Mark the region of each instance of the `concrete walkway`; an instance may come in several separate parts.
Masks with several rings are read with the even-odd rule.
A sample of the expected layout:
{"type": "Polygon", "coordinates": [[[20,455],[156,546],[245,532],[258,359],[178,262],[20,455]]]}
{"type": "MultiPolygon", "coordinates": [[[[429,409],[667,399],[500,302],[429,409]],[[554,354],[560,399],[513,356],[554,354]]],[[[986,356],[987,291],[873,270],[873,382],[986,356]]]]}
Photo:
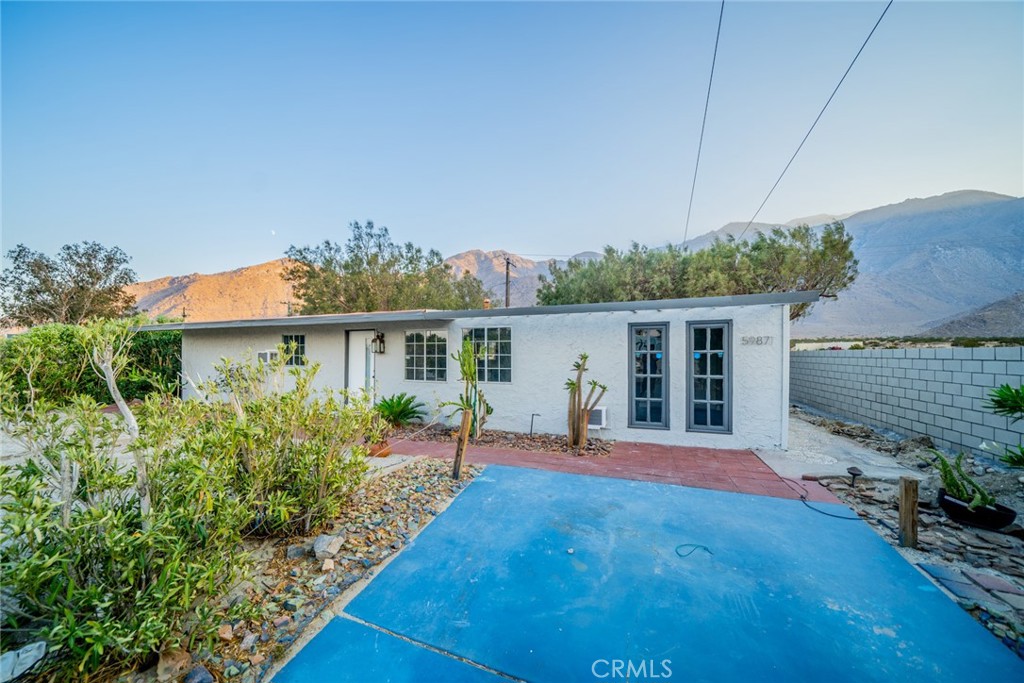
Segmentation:
{"type": "Polygon", "coordinates": [[[761,449],[755,451],[762,461],[781,477],[799,480],[805,474],[816,476],[848,476],[847,469],[856,465],[869,478],[893,483],[897,483],[901,476],[909,476],[922,480],[926,477],[918,470],[912,470],[900,465],[891,457],[864,446],[852,439],[834,434],[795,415],[791,415],[789,423],[789,447],[786,451],[761,449]]]}
{"type": "MultiPolygon", "coordinates": [[[[575,456],[567,453],[539,452],[469,445],[466,457],[467,463],[507,465],[560,472],[626,479],[793,499],[798,499],[802,493],[811,501],[839,502],[828,490],[813,482],[786,482],[750,450],[694,448],[619,441],[615,443],[609,455],[575,456]]],[[[394,453],[404,455],[419,455],[451,460],[454,455],[454,444],[446,443],[406,441],[393,444],[394,453]]]]}

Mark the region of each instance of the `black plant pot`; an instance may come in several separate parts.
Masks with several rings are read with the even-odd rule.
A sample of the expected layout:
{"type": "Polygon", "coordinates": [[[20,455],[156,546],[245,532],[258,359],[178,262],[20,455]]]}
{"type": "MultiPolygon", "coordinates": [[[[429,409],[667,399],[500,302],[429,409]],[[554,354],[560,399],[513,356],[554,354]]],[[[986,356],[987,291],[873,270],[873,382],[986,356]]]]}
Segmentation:
{"type": "Polygon", "coordinates": [[[938,504],[951,519],[965,525],[990,530],[997,531],[1013,523],[1016,517],[1016,511],[997,503],[993,506],[978,507],[972,510],[969,507],[969,503],[947,495],[945,489],[939,488],[938,504]]]}

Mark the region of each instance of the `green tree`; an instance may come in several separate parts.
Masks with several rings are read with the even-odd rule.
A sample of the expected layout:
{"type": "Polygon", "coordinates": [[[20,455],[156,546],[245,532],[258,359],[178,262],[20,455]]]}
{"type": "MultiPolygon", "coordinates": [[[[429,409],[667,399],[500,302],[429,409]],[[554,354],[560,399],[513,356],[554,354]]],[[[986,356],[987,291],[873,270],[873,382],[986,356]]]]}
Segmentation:
{"type": "MultiPolygon", "coordinates": [[[[857,263],[852,248],[852,237],[838,220],[818,231],[804,225],[788,229],[777,228],[766,234],[760,234],[753,240],[718,239],[707,248],[693,253],[672,247],[661,250],[652,250],[634,243],[629,251],[624,253],[607,246],[603,258],[588,262],[570,261],[564,269],[552,264],[550,279],[542,277],[537,302],[542,305],[643,300],[781,292],[800,290],[818,290],[825,296],[833,297],[853,283],[857,275],[857,263]]],[[[807,315],[812,304],[798,304],[791,307],[791,320],[807,315]]]]}
{"type": "Polygon", "coordinates": [[[0,277],[0,300],[4,323],[29,326],[52,322],[79,324],[93,318],[116,318],[132,313],[135,303],[134,297],[125,291],[126,286],[136,282],[136,273],[127,266],[131,258],[118,247],[107,248],[96,242],[85,241],[77,244],[64,245],[55,258],[31,250],[21,243],[7,253],[6,258],[12,263],[0,277]]]}
{"type": "Polygon", "coordinates": [[[386,227],[377,228],[371,220],[364,225],[354,222],[350,225],[352,234],[344,246],[327,240],[317,246],[289,247],[286,254],[294,263],[285,270],[284,279],[292,283],[294,295],[302,302],[299,311],[303,314],[316,314],[427,308],[438,309],[457,309],[480,308],[487,293],[478,279],[467,274],[458,279],[437,250],[426,251],[408,242],[402,245],[393,243],[386,227]]]}

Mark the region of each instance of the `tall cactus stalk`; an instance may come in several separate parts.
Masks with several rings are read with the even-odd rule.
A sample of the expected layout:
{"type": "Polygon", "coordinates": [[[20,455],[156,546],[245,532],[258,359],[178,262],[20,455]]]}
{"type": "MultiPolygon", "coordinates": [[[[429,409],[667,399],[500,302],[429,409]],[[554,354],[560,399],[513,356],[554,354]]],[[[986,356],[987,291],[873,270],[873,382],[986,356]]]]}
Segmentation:
{"type": "Polygon", "coordinates": [[[575,379],[568,379],[565,385],[569,393],[568,420],[568,429],[567,433],[569,447],[577,449],[577,453],[584,451],[587,443],[589,419],[590,413],[603,397],[608,387],[594,380],[584,383],[584,374],[588,370],[587,366],[588,354],[582,353],[573,365],[576,375],[575,379]],[[589,391],[584,399],[583,390],[589,385],[589,391]]]}

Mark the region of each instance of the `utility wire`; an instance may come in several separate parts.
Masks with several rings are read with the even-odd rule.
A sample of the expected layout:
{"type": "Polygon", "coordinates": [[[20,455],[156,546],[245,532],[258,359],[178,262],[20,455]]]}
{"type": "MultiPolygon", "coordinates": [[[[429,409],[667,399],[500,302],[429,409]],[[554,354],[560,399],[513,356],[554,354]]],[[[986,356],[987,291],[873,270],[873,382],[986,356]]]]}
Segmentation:
{"type": "Polygon", "coordinates": [[[698,172],[701,153],[712,86],[724,10],[725,0],[722,0],[720,10],[709,80],[696,159],[691,188],[685,226],[683,243],[687,242],[688,234],[688,230],[691,214],[696,181],[698,172]]]}
{"type": "Polygon", "coordinates": [[[894,0],[889,1],[853,59],[812,124],[810,128],[787,163],[776,181],[736,241],[741,240],[750,226],[755,220],[781,181],[783,177],[814,129],[862,52],[891,6],[894,0]]]}

